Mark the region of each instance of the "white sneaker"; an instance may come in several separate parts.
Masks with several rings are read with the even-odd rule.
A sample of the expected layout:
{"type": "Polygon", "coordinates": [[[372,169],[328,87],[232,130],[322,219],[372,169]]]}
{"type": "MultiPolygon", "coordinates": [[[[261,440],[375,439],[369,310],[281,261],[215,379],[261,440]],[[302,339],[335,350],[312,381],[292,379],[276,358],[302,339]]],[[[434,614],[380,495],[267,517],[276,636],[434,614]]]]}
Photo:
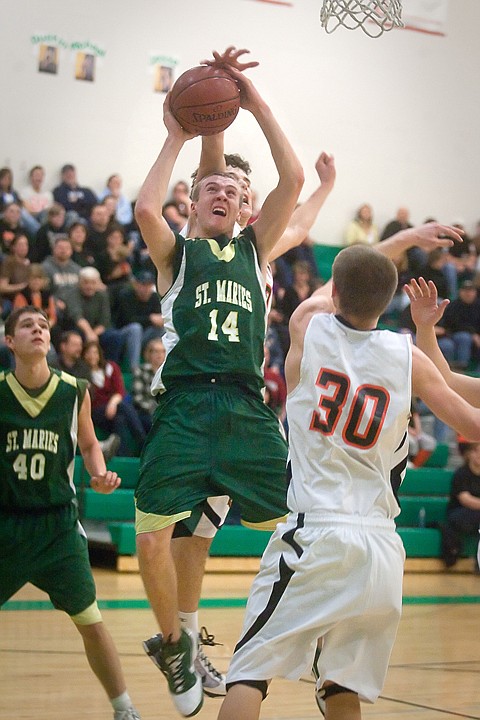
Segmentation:
{"type": "Polygon", "coordinates": [[[159,668],[166,678],[168,683],[170,696],[178,712],[185,717],[191,717],[199,712],[203,704],[203,694],[202,679],[196,671],[194,663],[198,648],[196,639],[191,631],[186,628],[182,628],[180,639],[175,643],[165,643],[160,635],[143,642],[143,647],[154,663],[159,668]]]}
{"type": "Polygon", "coordinates": [[[196,670],[202,679],[204,693],[210,697],[221,697],[226,695],[226,677],[216,669],[203,651],[202,646],[209,646],[220,645],[221,643],[215,642],[215,636],[208,633],[207,628],[203,625],[199,634],[199,647],[195,663],[196,670]]]}
{"type": "MultiPolygon", "coordinates": [[[[210,697],[221,697],[226,695],[226,677],[215,668],[203,651],[202,645],[207,645],[212,646],[221,643],[215,643],[213,635],[208,634],[206,628],[202,627],[199,636],[199,646],[197,655],[195,661],[195,670],[202,679],[203,689],[205,694],[210,697]]],[[[143,647],[146,653],[159,670],[165,675],[160,659],[160,655],[162,647],[163,639],[160,633],[143,642],[143,647]]]]}
{"type": "Polygon", "coordinates": [[[118,710],[114,712],[114,720],[141,720],[141,717],[133,706],[125,710],[118,710]]]}

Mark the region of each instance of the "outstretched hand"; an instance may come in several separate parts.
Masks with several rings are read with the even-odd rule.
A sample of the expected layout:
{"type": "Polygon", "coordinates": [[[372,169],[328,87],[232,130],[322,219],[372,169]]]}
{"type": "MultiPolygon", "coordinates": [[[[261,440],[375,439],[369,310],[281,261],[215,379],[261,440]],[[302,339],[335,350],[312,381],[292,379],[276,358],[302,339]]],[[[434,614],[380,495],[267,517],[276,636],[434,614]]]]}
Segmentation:
{"type": "Polygon", "coordinates": [[[90,483],[91,487],[97,492],[104,494],[112,493],[121,483],[121,479],[116,472],[108,471],[103,475],[91,476],[90,483]]]}
{"type": "Polygon", "coordinates": [[[451,247],[456,242],[463,242],[462,236],[465,232],[457,227],[448,226],[435,222],[430,222],[408,230],[408,232],[414,234],[416,247],[417,246],[428,252],[438,247],[451,247]]]}
{"type": "Polygon", "coordinates": [[[322,185],[330,185],[333,187],[336,177],[336,170],[334,156],[330,155],[323,151],[318,158],[315,165],[316,170],[322,185]]]}
{"type": "Polygon", "coordinates": [[[417,280],[413,279],[403,287],[410,300],[410,308],[412,318],[417,328],[424,327],[433,327],[440,321],[449,302],[448,298],[443,300],[438,305],[438,296],[437,289],[432,280],[427,282],[422,276],[417,280]]]}
{"type": "Polygon", "coordinates": [[[239,57],[250,52],[248,49],[237,49],[233,46],[229,46],[222,55],[216,51],[213,51],[214,60],[204,60],[199,64],[208,65],[215,67],[220,67],[224,69],[228,69],[228,67],[232,67],[241,72],[245,71],[245,70],[259,65],[258,61],[240,62],[239,57]]]}

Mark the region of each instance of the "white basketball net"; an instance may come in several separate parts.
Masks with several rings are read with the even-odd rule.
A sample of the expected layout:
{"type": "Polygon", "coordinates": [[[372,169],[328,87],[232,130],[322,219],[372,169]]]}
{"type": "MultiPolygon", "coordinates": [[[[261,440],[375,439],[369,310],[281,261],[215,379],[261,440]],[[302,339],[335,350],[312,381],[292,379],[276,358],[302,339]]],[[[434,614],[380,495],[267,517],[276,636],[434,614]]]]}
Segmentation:
{"type": "Polygon", "coordinates": [[[323,6],[320,12],[321,25],[329,35],[341,25],[349,29],[356,29],[360,26],[364,32],[371,37],[378,37],[385,31],[390,30],[394,27],[404,27],[401,18],[402,5],[400,0],[323,0],[323,6]]]}

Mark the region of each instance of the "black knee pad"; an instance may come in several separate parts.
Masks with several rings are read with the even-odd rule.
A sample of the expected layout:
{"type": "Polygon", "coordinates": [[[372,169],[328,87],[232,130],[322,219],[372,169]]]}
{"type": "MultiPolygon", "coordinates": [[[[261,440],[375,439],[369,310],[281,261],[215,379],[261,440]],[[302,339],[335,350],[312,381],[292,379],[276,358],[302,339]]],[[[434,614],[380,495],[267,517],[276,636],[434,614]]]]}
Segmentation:
{"type": "Polygon", "coordinates": [[[317,694],[320,699],[325,700],[330,697],[338,694],[349,693],[357,694],[356,692],[338,684],[334,683],[325,687],[324,687],[317,691],[317,694]]]}
{"type": "Polygon", "coordinates": [[[262,702],[267,696],[268,685],[267,681],[261,680],[240,680],[231,683],[227,683],[226,687],[227,691],[232,687],[237,684],[243,684],[256,689],[262,693],[262,702]]]}

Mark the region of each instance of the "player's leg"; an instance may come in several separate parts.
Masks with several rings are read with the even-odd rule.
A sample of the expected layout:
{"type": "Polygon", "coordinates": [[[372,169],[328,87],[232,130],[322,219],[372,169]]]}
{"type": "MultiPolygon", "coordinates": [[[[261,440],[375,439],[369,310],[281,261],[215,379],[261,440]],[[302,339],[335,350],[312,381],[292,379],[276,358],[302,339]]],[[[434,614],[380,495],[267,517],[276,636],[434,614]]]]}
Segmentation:
{"type": "MultiPolygon", "coordinates": [[[[75,518],[73,526],[57,533],[55,542],[50,544],[42,554],[42,562],[31,582],[48,593],[55,607],[66,612],[75,624],[82,637],[88,662],[105,691],[114,710],[114,720],[139,720],[140,716],[134,707],[127,691],[118,653],[111,637],[103,622],[96,600],[96,590],[89,562],[87,540],[75,518]]],[[[51,518],[46,520],[53,527],[56,523],[61,529],[62,521],[67,518],[70,511],[66,509],[64,518],[60,513],[51,513],[51,518]]],[[[52,529],[45,528],[46,537],[52,537],[52,529]]]]}
{"type": "Polygon", "coordinates": [[[324,704],[324,710],[321,710],[327,720],[361,720],[361,709],[358,694],[334,683],[326,681],[319,692],[319,696],[322,697],[324,704]]]}
{"type": "Polygon", "coordinates": [[[215,645],[213,636],[207,633],[207,638],[200,631],[198,610],[206,561],[213,538],[194,535],[190,538],[182,537],[176,538],[172,544],[175,562],[177,567],[179,616],[181,624],[189,628],[199,639],[198,653],[195,662],[195,666],[202,679],[204,692],[210,697],[222,697],[226,694],[225,681],[225,675],[214,666],[204,650],[204,644],[215,645]]]}
{"type": "MultiPolygon", "coordinates": [[[[210,498],[188,518],[176,524],[173,537],[172,550],[176,568],[179,616],[182,627],[188,628],[199,640],[198,651],[194,666],[201,677],[205,694],[211,697],[225,696],[225,677],[212,663],[203,649],[205,645],[215,645],[214,637],[204,627],[200,633],[198,610],[206,562],[213,537],[224,522],[229,511],[230,503],[228,496],[210,498]]],[[[157,667],[161,669],[158,655],[161,650],[163,640],[160,633],[144,641],[143,646],[148,655],[157,667]]]]}
{"type": "Polygon", "coordinates": [[[152,532],[138,532],[137,537],[137,551],[139,567],[146,593],[155,616],[165,638],[171,638],[174,642],[180,638],[180,623],[178,617],[177,590],[177,580],[175,566],[170,547],[170,542],[173,529],[173,524],[163,529],[152,532]]]}
{"type": "Polygon", "coordinates": [[[261,688],[242,683],[239,683],[230,687],[220,709],[218,720],[255,720],[259,719],[261,704],[265,694],[261,688]]]}
{"type": "Polygon", "coordinates": [[[189,517],[196,507],[204,502],[208,494],[207,484],[209,460],[206,444],[197,431],[201,421],[203,398],[197,393],[181,391],[176,397],[161,398],[155,414],[153,426],[143,450],[139,479],[136,490],[136,516],[137,550],[140,570],[145,589],[162,634],[144,642],[144,648],[167,678],[170,694],[178,711],[185,716],[193,715],[200,710],[203,700],[202,681],[194,666],[198,650],[198,639],[186,628],[181,628],[178,613],[177,576],[171,548],[172,533],[176,523],[189,517]],[[163,407],[163,403],[168,404],[168,409],[163,407]],[[177,430],[182,426],[182,434],[177,430]]]}
{"type": "Polygon", "coordinates": [[[119,656],[111,635],[101,620],[90,624],[83,624],[74,617],[72,619],[75,623],[84,643],[85,652],[89,665],[104,689],[114,709],[114,720],[139,720],[140,716],[133,706],[125,682],[119,656]]]}
{"type": "Polygon", "coordinates": [[[137,522],[137,551],[141,576],[148,599],[163,635],[163,639],[157,653],[158,665],[168,682],[170,694],[177,710],[184,716],[191,716],[199,711],[203,703],[202,680],[195,670],[194,664],[198,649],[198,640],[189,630],[181,628],[178,613],[176,573],[170,546],[173,525],[154,532],[138,532],[137,522]]]}
{"type": "MultiPolygon", "coordinates": [[[[189,537],[176,537],[172,543],[172,553],[177,573],[178,607],[183,614],[193,614],[197,613],[206,563],[213,538],[207,538],[193,535],[189,537]]],[[[197,620],[196,626],[197,634],[199,630],[197,620]]]]}

